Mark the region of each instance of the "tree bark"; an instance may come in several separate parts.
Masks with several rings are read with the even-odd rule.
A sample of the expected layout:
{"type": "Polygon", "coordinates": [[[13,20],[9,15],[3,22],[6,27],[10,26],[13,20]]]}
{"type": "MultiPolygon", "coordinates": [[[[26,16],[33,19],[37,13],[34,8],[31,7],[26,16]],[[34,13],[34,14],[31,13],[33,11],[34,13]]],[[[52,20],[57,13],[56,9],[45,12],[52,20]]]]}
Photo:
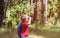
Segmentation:
{"type": "Polygon", "coordinates": [[[30,1],[31,5],[33,3],[36,5],[30,9],[34,9],[33,22],[33,23],[37,24],[35,22],[39,23],[37,22],[40,21],[40,24],[45,25],[45,24],[47,20],[47,2],[49,1],[45,0],[32,0],[30,1]],[[39,19],[38,20],[38,18],[39,18],[39,19]]]}
{"type": "Polygon", "coordinates": [[[4,18],[4,0],[0,0],[0,27],[2,27],[4,18]]]}
{"type": "Polygon", "coordinates": [[[47,20],[47,2],[49,1],[45,0],[42,0],[42,12],[41,10],[42,16],[42,25],[45,25],[47,20]]]}

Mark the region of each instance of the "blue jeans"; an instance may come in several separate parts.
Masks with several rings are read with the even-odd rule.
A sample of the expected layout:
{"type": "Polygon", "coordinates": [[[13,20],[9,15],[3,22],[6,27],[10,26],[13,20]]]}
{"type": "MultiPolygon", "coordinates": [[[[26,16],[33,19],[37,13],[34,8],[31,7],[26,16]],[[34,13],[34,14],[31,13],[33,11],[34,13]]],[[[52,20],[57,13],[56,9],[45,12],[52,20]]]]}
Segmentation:
{"type": "Polygon", "coordinates": [[[20,36],[20,38],[30,38],[27,36],[20,36]]]}

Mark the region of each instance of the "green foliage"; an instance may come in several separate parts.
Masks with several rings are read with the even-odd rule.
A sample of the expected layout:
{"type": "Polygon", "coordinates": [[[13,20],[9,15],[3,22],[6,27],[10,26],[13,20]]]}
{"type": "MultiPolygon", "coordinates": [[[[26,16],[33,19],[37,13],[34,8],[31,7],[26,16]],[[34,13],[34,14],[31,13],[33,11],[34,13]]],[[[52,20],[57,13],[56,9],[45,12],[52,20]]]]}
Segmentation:
{"type": "MultiPolygon", "coordinates": [[[[45,32],[45,31],[52,32],[60,32],[60,26],[57,26],[58,24],[56,26],[50,25],[52,26],[48,25],[43,27],[39,25],[38,26],[37,30],[45,32]]],[[[33,24],[28,27],[35,30],[36,29],[35,24],[33,24]]],[[[59,25],[60,25],[60,24],[59,23],[59,25]]]]}
{"type": "MultiPolygon", "coordinates": [[[[24,13],[26,13],[28,16],[31,8],[30,4],[28,0],[9,0],[9,6],[6,12],[6,15],[5,24],[7,28],[9,22],[11,22],[12,28],[17,28],[18,21],[19,22],[21,22],[20,16],[24,13]]],[[[51,11],[51,8],[53,12],[51,13],[55,14],[52,16],[54,17],[48,18],[47,24],[45,25],[49,26],[53,26],[54,22],[55,22],[55,18],[57,18],[58,17],[57,12],[57,8],[59,5],[58,6],[58,1],[56,0],[47,0],[51,3],[48,4],[48,13],[47,11],[48,15],[49,15],[51,11]]],[[[34,27],[35,29],[35,26],[31,26],[29,27],[34,27]]],[[[32,5],[33,5],[33,4],[32,3],[32,5]]]]}
{"type": "Polygon", "coordinates": [[[48,13],[50,13],[51,8],[54,12],[51,13],[57,13],[57,10],[56,12],[58,5],[58,1],[56,0],[47,0],[51,3],[48,4],[48,13]]]}
{"type": "Polygon", "coordinates": [[[17,28],[17,24],[18,24],[18,22],[21,22],[21,18],[20,18],[21,14],[23,14],[23,11],[24,13],[29,14],[30,11],[30,3],[27,0],[23,0],[23,1],[22,0],[20,1],[19,0],[16,1],[16,0],[9,0],[10,1],[10,4],[9,4],[10,6],[8,8],[6,12],[5,26],[6,25],[6,27],[12,26],[12,28],[17,28]],[[13,4],[13,1],[16,5],[13,4]],[[18,2],[21,2],[18,4],[18,2]],[[11,23],[9,24],[9,23],[11,23]],[[15,2],[16,2],[16,3],[15,2]],[[12,4],[12,5],[11,4],[12,4]]]}
{"type": "Polygon", "coordinates": [[[50,13],[50,16],[51,14],[50,19],[49,17],[47,23],[50,23],[47,25],[51,24],[50,25],[53,24],[54,24],[54,22],[56,22],[55,18],[59,17],[58,16],[58,11],[57,13],[58,7],[58,1],[56,0],[47,0],[49,1],[48,8],[48,17],[50,13]],[[50,20],[50,21],[49,22],[49,20],[50,20]],[[52,22],[52,23],[51,23],[51,22],[52,22]]]}

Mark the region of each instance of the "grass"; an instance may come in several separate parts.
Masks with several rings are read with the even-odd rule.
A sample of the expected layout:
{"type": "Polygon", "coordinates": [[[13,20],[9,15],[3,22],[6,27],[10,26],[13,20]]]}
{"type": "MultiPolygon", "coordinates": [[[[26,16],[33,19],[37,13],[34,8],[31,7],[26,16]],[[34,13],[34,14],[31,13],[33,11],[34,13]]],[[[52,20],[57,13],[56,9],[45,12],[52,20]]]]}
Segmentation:
{"type": "MultiPolygon", "coordinates": [[[[38,26],[38,28],[37,29],[41,31],[45,31],[46,29],[46,31],[55,32],[60,32],[60,27],[58,26],[43,26],[45,27],[38,26]]],[[[31,25],[29,26],[31,29],[35,29],[36,28],[35,25],[31,25]]]]}
{"type": "MultiPolygon", "coordinates": [[[[33,25],[29,25],[29,33],[30,31],[29,37],[32,38],[60,38],[60,27],[58,26],[59,24],[55,26],[45,26],[43,27],[39,25],[38,26],[37,31],[35,25],[36,24],[31,24],[33,25]]],[[[19,38],[17,34],[17,29],[15,28],[16,29],[11,28],[13,29],[9,28],[10,29],[6,28],[0,28],[0,38],[19,38]]]]}

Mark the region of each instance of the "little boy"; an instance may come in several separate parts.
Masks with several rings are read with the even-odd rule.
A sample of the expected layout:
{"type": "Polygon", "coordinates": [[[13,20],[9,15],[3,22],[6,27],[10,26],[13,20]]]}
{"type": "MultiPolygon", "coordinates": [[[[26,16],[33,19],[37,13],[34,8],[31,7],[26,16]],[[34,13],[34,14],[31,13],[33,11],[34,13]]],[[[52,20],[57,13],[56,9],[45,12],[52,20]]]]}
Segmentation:
{"type": "Polygon", "coordinates": [[[20,38],[28,38],[29,31],[28,30],[28,24],[29,26],[31,19],[29,22],[29,17],[26,15],[22,15],[21,19],[22,21],[21,25],[20,34],[18,34],[20,38]]]}

